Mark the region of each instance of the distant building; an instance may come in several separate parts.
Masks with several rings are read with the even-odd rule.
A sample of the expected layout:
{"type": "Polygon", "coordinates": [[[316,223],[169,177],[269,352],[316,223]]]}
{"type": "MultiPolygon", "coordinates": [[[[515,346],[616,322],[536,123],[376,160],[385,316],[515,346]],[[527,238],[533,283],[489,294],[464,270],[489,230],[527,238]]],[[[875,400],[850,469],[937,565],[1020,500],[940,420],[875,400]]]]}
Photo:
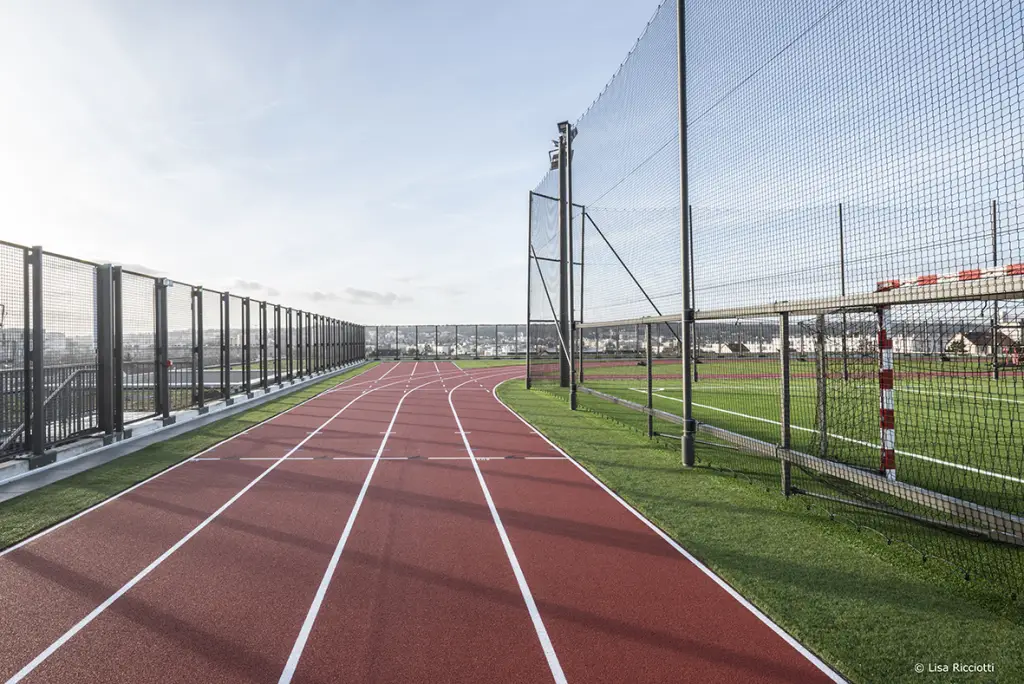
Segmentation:
{"type": "MultiPolygon", "coordinates": [[[[945,346],[945,352],[974,356],[988,356],[992,354],[993,333],[990,329],[985,331],[965,332],[956,333],[945,346]]],[[[1004,354],[1019,353],[1021,345],[1017,340],[1002,332],[996,332],[995,340],[1000,352],[1004,354]]]]}

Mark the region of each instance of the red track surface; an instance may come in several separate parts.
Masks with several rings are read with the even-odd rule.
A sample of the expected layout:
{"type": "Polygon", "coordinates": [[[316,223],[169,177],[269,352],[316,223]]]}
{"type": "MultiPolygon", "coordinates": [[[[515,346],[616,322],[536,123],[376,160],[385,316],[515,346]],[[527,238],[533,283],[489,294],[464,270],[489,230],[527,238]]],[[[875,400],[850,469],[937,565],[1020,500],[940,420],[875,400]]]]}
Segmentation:
{"type": "Polygon", "coordinates": [[[384,681],[402,682],[647,681],[792,682],[829,681],[816,664],[497,401],[490,390],[521,368],[460,369],[432,363],[384,364],[0,556],[0,677],[29,682],[277,682],[283,675],[295,682],[384,681]]]}

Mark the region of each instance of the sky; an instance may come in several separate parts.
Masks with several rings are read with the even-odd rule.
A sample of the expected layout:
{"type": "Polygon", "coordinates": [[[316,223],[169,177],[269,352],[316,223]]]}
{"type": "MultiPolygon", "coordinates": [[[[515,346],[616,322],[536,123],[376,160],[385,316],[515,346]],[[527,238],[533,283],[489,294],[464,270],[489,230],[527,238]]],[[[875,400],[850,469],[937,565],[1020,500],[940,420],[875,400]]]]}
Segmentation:
{"type": "Polygon", "coordinates": [[[559,120],[576,120],[605,86],[657,9],[654,0],[593,0],[488,2],[462,0],[409,2],[345,0],[324,2],[4,0],[0,10],[0,239],[152,273],[367,324],[512,323],[525,320],[527,195],[547,168],[547,154],[559,120]]]}

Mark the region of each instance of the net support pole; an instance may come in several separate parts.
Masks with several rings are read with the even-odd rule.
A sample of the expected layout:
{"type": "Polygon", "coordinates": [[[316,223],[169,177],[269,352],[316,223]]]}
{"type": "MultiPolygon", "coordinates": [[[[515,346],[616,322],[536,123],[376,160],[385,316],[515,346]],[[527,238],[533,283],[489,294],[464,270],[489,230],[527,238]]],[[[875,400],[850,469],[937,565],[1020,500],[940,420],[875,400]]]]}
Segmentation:
{"type": "Polygon", "coordinates": [[[290,383],[293,379],[293,357],[294,353],[293,346],[293,312],[290,307],[286,309],[286,352],[287,378],[290,383]]]}
{"type": "Polygon", "coordinates": [[[689,220],[687,127],[685,2],[677,0],[677,37],[678,125],[680,185],[681,294],[683,314],[681,323],[682,373],[682,410],[684,422],[682,440],[682,462],[685,467],[693,467],[695,460],[695,435],[696,427],[692,411],[692,372],[693,360],[690,352],[695,318],[691,300],[690,275],[690,251],[689,220]]]}
{"type": "Polygon", "coordinates": [[[880,419],[881,457],[880,470],[888,480],[896,481],[895,445],[894,382],[893,343],[889,334],[890,324],[890,307],[878,307],[877,312],[880,403],[880,419]]]}
{"type": "MultiPolygon", "coordinates": [[[[532,228],[534,193],[530,191],[528,197],[528,230],[527,263],[528,272],[527,283],[526,312],[526,355],[525,359],[526,371],[526,389],[530,390],[532,386],[531,367],[531,304],[532,282],[533,261],[531,253],[532,241],[532,228]]],[[[458,342],[458,338],[456,334],[456,343],[458,342]]]]}
{"type": "Polygon", "coordinates": [[[571,127],[568,121],[558,122],[558,171],[559,193],[558,197],[559,207],[558,219],[559,241],[559,324],[561,345],[559,360],[560,378],[560,388],[570,388],[571,380],[570,355],[570,296],[568,279],[569,273],[569,231],[570,227],[569,184],[568,143],[571,127]]]}
{"type": "MultiPolygon", "coordinates": [[[[648,322],[645,326],[646,338],[646,370],[647,408],[654,409],[653,396],[653,365],[652,342],[652,324],[648,322]]],[[[648,437],[652,439],[654,435],[653,412],[648,412],[647,419],[648,437]]]]}
{"type": "MultiPolygon", "coordinates": [[[[838,207],[839,237],[840,279],[840,295],[846,297],[846,275],[845,242],[843,214],[843,205],[839,202],[838,207]]],[[[844,382],[849,380],[848,348],[847,331],[847,314],[845,309],[842,314],[842,335],[841,344],[843,376],[844,382]]]]}
{"type": "MultiPolygon", "coordinates": [[[[998,300],[992,300],[991,341],[992,378],[997,381],[1000,376],[999,366],[1000,330],[998,319],[999,304],[998,300]]],[[[991,200],[991,232],[992,266],[998,267],[998,233],[997,200],[991,200]]]]}
{"type": "MultiPolygon", "coordinates": [[[[791,407],[790,384],[790,336],[789,313],[782,312],[779,319],[780,333],[780,448],[782,454],[791,447],[791,407]]],[[[783,457],[780,463],[782,493],[788,498],[791,494],[791,462],[783,457]]]]}
{"type": "Polygon", "coordinates": [[[268,326],[266,302],[260,300],[258,314],[260,318],[259,323],[259,330],[260,338],[259,343],[260,365],[260,385],[265,393],[268,389],[268,326]]]}
{"type": "Polygon", "coordinates": [[[817,393],[816,402],[816,420],[819,437],[819,451],[817,455],[821,458],[826,458],[828,450],[827,407],[827,356],[825,326],[827,321],[824,314],[817,315],[815,337],[817,393]]]}

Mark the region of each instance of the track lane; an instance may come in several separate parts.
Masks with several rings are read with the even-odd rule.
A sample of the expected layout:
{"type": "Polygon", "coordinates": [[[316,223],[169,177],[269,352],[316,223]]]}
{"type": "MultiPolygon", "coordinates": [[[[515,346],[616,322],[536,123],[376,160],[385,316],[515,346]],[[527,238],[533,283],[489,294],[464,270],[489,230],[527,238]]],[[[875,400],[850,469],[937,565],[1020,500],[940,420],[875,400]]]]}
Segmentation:
{"type": "MultiPolygon", "coordinates": [[[[469,682],[552,681],[542,651],[472,467],[468,461],[433,461],[429,457],[463,453],[458,426],[447,406],[447,392],[434,390],[411,394],[397,417],[389,443],[390,455],[404,460],[381,461],[331,582],[292,681],[299,682],[355,681],[399,682],[422,681],[469,682]]],[[[466,378],[461,371],[443,384],[449,389],[466,378]]]]}
{"type": "MultiPolygon", "coordinates": [[[[219,532],[221,525],[231,531],[259,538],[261,527],[253,525],[248,511],[242,509],[254,493],[249,492],[123,596],[111,603],[109,610],[101,614],[39,666],[29,678],[39,681],[76,681],[82,663],[98,663],[105,681],[136,681],[155,678],[170,678],[174,668],[165,668],[154,674],[151,667],[164,661],[151,656],[155,643],[163,642],[167,653],[179,652],[174,661],[180,667],[202,660],[221,664],[215,679],[242,672],[258,651],[237,649],[230,639],[222,639],[216,626],[211,629],[187,610],[206,603],[215,607],[222,603],[190,600],[202,594],[201,587],[220,581],[219,573],[210,571],[210,550],[231,569],[235,564],[230,545],[213,534],[215,542],[207,544],[208,532],[219,532]],[[100,641],[109,621],[116,623],[114,645],[109,658],[95,656],[106,649],[96,646],[80,649],[79,642],[95,643],[94,638],[100,641]],[[152,579],[163,576],[166,568],[175,579],[166,593],[154,599],[146,593],[152,579]],[[181,578],[195,576],[195,566],[204,571],[185,593],[181,592],[181,578]],[[130,639],[123,639],[131,630],[140,630],[130,639]],[[181,563],[182,554],[190,559],[181,563]],[[183,656],[192,650],[192,658],[183,656]]],[[[181,525],[172,527],[163,524],[163,517],[146,516],[138,522],[143,536],[155,538],[148,551],[157,557],[209,514],[209,502],[200,494],[204,490],[222,490],[224,481],[231,484],[224,492],[226,500],[266,470],[272,464],[238,460],[196,461],[186,465],[191,477],[184,492],[196,498],[155,501],[148,488],[170,480],[155,480],[131,493],[132,498],[146,498],[149,505],[162,512],[170,512],[181,518],[181,525]]],[[[132,577],[116,576],[112,579],[92,572],[55,572],[52,566],[45,569],[82,597],[82,605],[67,614],[58,613],[49,624],[41,623],[46,628],[22,659],[27,660],[67,631],[83,615],[110,596],[132,577]]],[[[252,451],[241,453],[269,453],[278,458],[355,397],[335,394],[310,403],[298,423],[266,428],[251,435],[252,451]]],[[[333,431],[329,440],[315,434],[293,457],[313,453],[323,466],[325,457],[339,454],[345,459],[360,451],[350,440],[373,423],[373,406],[367,406],[343,424],[329,423],[322,429],[333,431]],[[329,445],[343,443],[340,450],[329,445]]],[[[372,380],[364,391],[373,391],[338,417],[336,421],[367,402],[378,401],[378,394],[394,393],[399,396],[410,377],[404,369],[398,373],[372,380]]],[[[269,537],[295,545],[309,523],[299,517],[275,527],[271,522],[262,528],[269,537]]],[[[246,580],[256,586],[266,577],[259,562],[262,544],[250,545],[239,550],[253,574],[246,580]]],[[[353,461],[333,462],[342,478],[359,479],[366,466],[353,461]]],[[[282,462],[288,473],[282,473],[281,480],[290,475],[308,479],[308,469],[298,464],[314,465],[311,461],[282,462]]],[[[112,540],[110,549],[113,562],[131,552],[131,548],[112,540]]],[[[330,517],[324,516],[325,532],[318,541],[329,542],[334,535],[330,517]]],[[[90,515],[75,521],[67,533],[98,520],[90,515]]],[[[274,503],[261,512],[272,519],[279,508],[274,503]]],[[[69,546],[54,536],[57,550],[65,554],[69,546]]],[[[183,673],[182,680],[194,680],[192,673],[183,673]]],[[[243,614],[235,624],[249,624],[243,614]]],[[[262,487],[276,470],[256,485],[262,487]]],[[[382,437],[374,434],[371,439],[376,444],[382,437]]],[[[92,515],[98,515],[102,509],[96,509],[92,515]]],[[[39,596],[41,606],[47,601],[39,596]]]]}
{"type": "MultiPolygon", "coordinates": [[[[212,478],[185,461],[133,489],[0,554],[0,644],[0,679],[7,679],[196,525],[196,515],[206,516],[227,501],[266,466],[255,462],[233,461],[212,478]]],[[[302,438],[323,421],[323,414],[342,399],[322,396],[280,414],[210,449],[211,454],[277,457],[302,438]]],[[[382,375],[379,365],[356,377],[382,375]]]]}
{"type": "MultiPolygon", "coordinates": [[[[479,462],[569,681],[829,682],[827,675],[583,473],[571,460],[498,459],[479,462]]],[[[454,393],[453,401],[477,456],[507,456],[509,449],[516,453],[559,453],[493,398],[487,402],[454,393]]]]}

